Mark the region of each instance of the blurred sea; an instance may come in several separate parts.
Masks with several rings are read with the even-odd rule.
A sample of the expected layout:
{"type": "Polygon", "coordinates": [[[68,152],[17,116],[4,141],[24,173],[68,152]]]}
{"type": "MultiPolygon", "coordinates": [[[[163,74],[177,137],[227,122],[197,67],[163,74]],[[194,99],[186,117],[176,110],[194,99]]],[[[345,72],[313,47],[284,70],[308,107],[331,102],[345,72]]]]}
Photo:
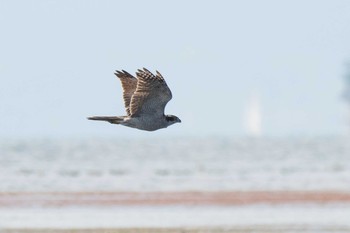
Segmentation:
{"type": "Polygon", "coordinates": [[[209,137],[211,138],[178,138],[166,139],[162,138],[140,139],[83,139],[61,140],[57,139],[15,140],[0,140],[0,192],[43,192],[66,191],[70,192],[99,191],[114,191],[118,192],[133,191],[245,191],[262,190],[266,191],[283,190],[323,190],[350,191],[350,143],[349,138],[336,137],[292,139],[244,138],[245,139],[231,138],[209,137]]]}
{"type": "Polygon", "coordinates": [[[350,205],[349,201],[350,183],[350,146],[349,139],[340,137],[291,139],[210,137],[203,138],[97,139],[60,139],[12,140],[8,139],[0,141],[0,232],[51,232],[87,232],[133,232],[309,232],[350,232],[350,205]],[[186,203],[186,198],[203,201],[196,205],[186,203]],[[208,205],[209,195],[214,195],[214,204],[208,205]],[[180,205],[169,204],[179,201],[180,205]],[[233,199],[239,202],[228,202],[233,199]],[[147,204],[140,204],[140,200],[147,204]]]}

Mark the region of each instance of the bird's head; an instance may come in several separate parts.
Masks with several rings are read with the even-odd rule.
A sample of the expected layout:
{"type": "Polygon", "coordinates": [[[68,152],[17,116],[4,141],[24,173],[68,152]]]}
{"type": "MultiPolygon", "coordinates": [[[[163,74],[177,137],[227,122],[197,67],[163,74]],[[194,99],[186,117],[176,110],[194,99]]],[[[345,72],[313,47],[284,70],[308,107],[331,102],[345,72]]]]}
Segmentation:
{"type": "Polygon", "coordinates": [[[177,116],[171,115],[166,115],[165,118],[166,116],[166,120],[168,124],[168,126],[176,123],[181,123],[181,121],[177,116]]]}

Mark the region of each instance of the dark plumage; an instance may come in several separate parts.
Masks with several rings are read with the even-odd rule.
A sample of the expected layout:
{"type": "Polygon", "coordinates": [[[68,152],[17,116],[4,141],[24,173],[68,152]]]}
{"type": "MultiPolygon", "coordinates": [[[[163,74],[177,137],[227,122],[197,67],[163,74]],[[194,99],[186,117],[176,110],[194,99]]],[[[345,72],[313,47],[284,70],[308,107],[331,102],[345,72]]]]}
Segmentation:
{"type": "Polygon", "coordinates": [[[152,131],[167,127],[175,123],[178,123],[182,121],[177,117],[172,115],[164,115],[165,106],[172,99],[172,94],[162,75],[157,70],[155,75],[145,68],[141,69],[136,72],[136,78],[124,70],[120,71],[116,71],[115,75],[120,79],[122,86],[124,103],[126,110],[127,116],[96,116],[87,118],[90,120],[96,120],[107,121],[113,124],[119,124],[130,127],[148,131],[152,131]]]}

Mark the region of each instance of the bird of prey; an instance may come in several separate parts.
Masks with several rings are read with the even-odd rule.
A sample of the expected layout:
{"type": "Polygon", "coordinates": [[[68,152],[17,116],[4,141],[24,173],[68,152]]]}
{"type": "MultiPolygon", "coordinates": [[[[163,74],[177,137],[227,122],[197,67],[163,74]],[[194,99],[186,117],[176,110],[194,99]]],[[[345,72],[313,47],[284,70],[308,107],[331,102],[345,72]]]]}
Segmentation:
{"type": "Polygon", "coordinates": [[[145,68],[137,70],[136,75],[137,79],[132,75],[124,70],[120,71],[116,71],[115,75],[120,79],[122,86],[124,103],[126,110],[127,116],[98,116],[88,117],[89,120],[107,121],[113,124],[118,124],[142,130],[153,131],[163,128],[165,128],[175,123],[180,123],[181,121],[177,116],[164,114],[165,105],[172,99],[172,94],[162,75],[157,70],[155,75],[145,68]]]}

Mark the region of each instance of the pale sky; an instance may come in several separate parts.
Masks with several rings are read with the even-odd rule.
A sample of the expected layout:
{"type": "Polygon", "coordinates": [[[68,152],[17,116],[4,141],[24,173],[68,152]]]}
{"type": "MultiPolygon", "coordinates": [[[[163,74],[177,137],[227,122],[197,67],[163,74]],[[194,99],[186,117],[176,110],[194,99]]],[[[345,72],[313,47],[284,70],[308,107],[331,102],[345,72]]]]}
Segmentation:
{"type": "Polygon", "coordinates": [[[0,137],[57,137],[121,136],[142,137],[150,134],[163,137],[188,135],[192,136],[223,135],[243,136],[247,134],[244,116],[253,92],[260,98],[262,136],[333,135],[343,134],[346,130],[346,106],[341,97],[344,86],[343,77],[346,63],[350,58],[350,0],[265,1],[114,1],[100,0],[68,1],[58,0],[36,1],[0,1],[0,137]],[[177,115],[183,123],[172,126],[167,129],[151,133],[105,123],[88,121],[85,117],[93,115],[124,115],[121,86],[113,72],[117,69],[123,69],[132,73],[143,66],[152,71],[160,70],[173,92],[173,100],[167,105],[166,113],[177,115]]]}

